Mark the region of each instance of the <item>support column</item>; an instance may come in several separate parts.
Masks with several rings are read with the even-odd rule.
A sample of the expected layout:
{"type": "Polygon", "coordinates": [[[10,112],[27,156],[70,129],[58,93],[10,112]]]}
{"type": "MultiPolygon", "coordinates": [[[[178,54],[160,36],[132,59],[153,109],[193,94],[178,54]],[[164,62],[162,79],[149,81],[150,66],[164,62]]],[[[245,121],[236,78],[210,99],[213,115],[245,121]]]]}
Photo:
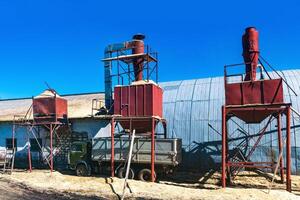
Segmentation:
{"type": "Polygon", "coordinates": [[[290,120],[291,110],[289,106],[287,107],[286,116],[286,132],[287,136],[286,140],[286,189],[287,191],[291,192],[291,143],[290,124],[290,120]]]}
{"type": "Polygon", "coordinates": [[[29,134],[27,129],[27,135],[28,149],[27,148],[28,158],[29,171],[31,174],[32,170],[32,165],[31,156],[30,143],[29,134]]]}
{"type": "Polygon", "coordinates": [[[114,124],[114,118],[112,118],[111,121],[111,177],[114,177],[115,173],[114,172],[114,156],[115,152],[114,149],[115,151],[114,146],[114,131],[115,133],[114,124]]]}
{"type": "Polygon", "coordinates": [[[151,131],[152,129],[151,136],[151,181],[154,182],[155,180],[155,120],[156,119],[152,118],[152,127],[151,131]]]}
{"type": "Polygon", "coordinates": [[[51,122],[50,127],[50,165],[51,175],[53,171],[53,126],[51,122]]]}
{"type": "Polygon", "coordinates": [[[225,106],[222,106],[222,172],[221,176],[222,182],[222,187],[225,188],[226,186],[226,139],[227,141],[226,134],[226,110],[225,106]]]}
{"type": "MultiPolygon", "coordinates": [[[[282,150],[283,152],[282,139],[281,123],[281,113],[279,113],[277,117],[277,121],[278,137],[278,144],[279,154],[282,150]]],[[[284,169],[283,160],[283,156],[282,156],[279,161],[280,163],[279,162],[280,170],[281,181],[283,184],[284,180],[284,169]]]]}
{"type": "Polygon", "coordinates": [[[13,124],[12,133],[12,143],[13,153],[15,149],[15,144],[14,140],[15,136],[15,124],[13,124]]]}
{"type": "Polygon", "coordinates": [[[15,122],[13,122],[12,133],[12,142],[13,152],[12,152],[13,154],[11,166],[11,173],[13,172],[14,166],[15,155],[16,153],[17,147],[14,146],[16,145],[14,141],[16,132],[16,127],[15,122]]]}
{"type": "Polygon", "coordinates": [[[167,124],[164,120],[162,123],[163,125],[164,133],[164,137],[166,140],[167,136],[167,124]]]}

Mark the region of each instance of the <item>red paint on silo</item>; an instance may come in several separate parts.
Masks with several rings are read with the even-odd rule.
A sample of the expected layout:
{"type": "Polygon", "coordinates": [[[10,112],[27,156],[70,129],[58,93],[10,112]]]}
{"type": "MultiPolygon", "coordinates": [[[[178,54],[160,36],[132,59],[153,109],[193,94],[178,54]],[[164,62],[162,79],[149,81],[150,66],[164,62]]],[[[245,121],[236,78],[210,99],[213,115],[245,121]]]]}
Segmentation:
{"type": "Polygon", "coordinates": [[[162,108],[163,90],[157,85],[152,83],[143,84],[126,86],[116,86],[114,92],[114,114],[118,115],[135,117],[152,116],[156,116],[162,118],[162,108]]]}
{"type": "Polygon", "coordinates": [[[67,100],[61,97],[54,92],[49,90],[46,90],[45,92],[38,96],[33,98],[33,116],[35,121],[38,122],[55,122],[66,118],[68,114],[68,107],[67,100]]]}
{"type": "Polygon", "coordinates": [[[254,27],[253,27],[249,27],[245,29],[245,32],[242,38],[243,49],[243,53],[244,61],[246,64],[246,72],[245,81],[249,81],[249,80],[253,81],[256,80],[256,70],[258,62],[259,54],[258,32],[254,27]]]}
{"type": "MultiPolygon", "coordinates": [[[[144,43],[143,39],[146,37],[144,35],[138,34],[133,36],[133,40],[131,43],[132,47],[133,45],[132,54],[143,54],[144,52],[145,46],[144,48],[144,43]]],[[[144,60],[142,57],[138,57],[140,58],[136,58],[133,62],[134,72],[135,77],[135,81],[138,81],[143,80],[143,74],[144,60]]]]}

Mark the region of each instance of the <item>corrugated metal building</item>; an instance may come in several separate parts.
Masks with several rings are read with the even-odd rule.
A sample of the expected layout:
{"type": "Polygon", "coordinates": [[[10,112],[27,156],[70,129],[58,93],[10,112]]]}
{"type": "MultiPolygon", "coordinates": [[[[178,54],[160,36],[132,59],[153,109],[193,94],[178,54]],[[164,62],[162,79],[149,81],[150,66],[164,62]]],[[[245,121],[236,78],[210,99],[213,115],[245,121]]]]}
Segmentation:
{"type": "MultiPolygon", "coordinates": [[[[223,77],[214,77],[201,79],[166,82],[160,84],[164,90],[164,116],[167,120],[168,124],[168,136],[182,138],[183,142],[185,167],[190,169],[205,170],[218,166],[221,156],[221,137],[219,133],[221,132],[221,107],[224,103],[224,85],[223,77]]],[[[69,116],[71,119],[72,126],[75,131],[85,131],[89,133],[89,137],[92,137],[99,133],[99,130],[106,130],[108,122],[100,119],[91,118],[92,99],[104,99],[103,93],[101,93],[64,96],[69,100],[69,116]]],[[[31,103],[31,99],[19,99],[17,100],[4,100],[0,101],[0,146],[4,147],[6,138],[11,138],[11,123],[14,115],[19,114],[25,114],[31,103]]],[[[275,123],[272,123],[261,143],[259,147],[255,152],[253,156],[254,160],[267,159],[272,160],[278,155],[276,136],[272,133],[275,128],[275,123]]],[[[300,124],[299,117],[293,113],[292,124],[292,172],[300,174],[300,155],[299,149],[300,143],[299,130],[300,124]]],[[[287,81],[299,95],[300,95],[300,70],[288,70],[279,72],[287,81]]],[[[237,120],[229,122],[231,137],[236,137],[241,134],[235,131],[240,128],[254,134],[261,128],[255,125],[246,125],[237,120]],[[241,125],[241,127],[238,127],[235,123],[241,125]]],[[[296,110],[300,111],[300,96],[295,95],[284,85],[285,102],[291,102],[296,110]]],[[[26,143],[24,138],[19,138],[18,146],[22,147],[26,143]]],[[[248,149],[254,144],[254,140],[250,140],[248,149]]],[[[271,77],[276,77],[275,73],[271,73],[271,77]]],[[[283,127],[285,126],[283,116],[283,127]]]]}
{"type": "MultiPolygon", "coordinates": [[[[224,103],[224,77],[214,77],[210,78],[161,83],[160,85],[164,88],[164,115],[168,122],[168,133],[170,137],[178,137],[183,139],[184,148],[187,153],[185,159],[185,164],[190,168],[196,168],[205,170],[213,165],[220,163],[221,155],[221,107],[224,103]]],[[[274,121],[268,130],[266,135],[262,140],[258,148],[251,157],[257,161],[269,159],[267,160],[276,159],[278,154],[277,141],[276,129],[274,121]]],[[[290,86],[294,89],[299,96],[292,93],[288,87],[284,84],[284,97],[286,102],[291,102],[296,111],[300,111],[300,70],[288,70],[279,72],[283,78],[285,78],[290,86]]],[[[292,144],[292,172],[300,174],[300,156],[299,152],[300,138],[300,122],[298,116],[292,113],[292,144]]],[[[233,139],[241,134],[235,131],[241,128],[252,134],[257,133],[264,124],[258,125],[247,125],[237,119],[229,121],[229,133],[233,139]]],[[[250,139],[248,148],[251,148],[256,141],[250,139]]],[[[271,78],[279,78],[275,73],[270,73],[271,78]]],[[[283,117],[282,125],[285,127],[285,117],[283,117]]]]}

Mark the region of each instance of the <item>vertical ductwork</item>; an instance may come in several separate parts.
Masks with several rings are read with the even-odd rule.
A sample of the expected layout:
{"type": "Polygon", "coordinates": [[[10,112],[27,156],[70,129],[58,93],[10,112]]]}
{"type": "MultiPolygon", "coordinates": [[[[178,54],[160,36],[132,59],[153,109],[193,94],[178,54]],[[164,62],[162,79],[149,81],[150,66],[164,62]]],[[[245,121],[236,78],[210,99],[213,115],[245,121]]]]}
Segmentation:
{"type": "MultiPolygon", "coordinates": [[[[144,42],[145,36],[142,34],[137,34],[133,36],[133,40],[131,43],[132,47],[132,54],[143,54],[144,52],[144,42]]],[[[136,58],[133,62],[134,71],[135,77],[135,81],[138,81],[143,80],[143,76],[144,58],[142,57],[138,57],[140,58],[136,58]]]]}
{"type": "MultiPolygon", "coordinates": [[[[133,40],[132,41],[114,44],[109,45],[105,48],[104,55],[104,69],[105,91],[105,105],[106,109],[110,110],[112,106],[113,102],[112,85],[112,66],[111,61],[107,60],[105,60],[111,58],[113,53],[117,51],[129,49],[132,49],[132,54],[143,54],[145,49],[144,45],[144,41],[145,37],[143,34],[137,34],[133,36],[133,40]]],[[[135,81],[143,80],[143,76],[144,58],[141,56],[134,59],[133,62],[134,73],[135,77],[135,81]]]]}
{"type": "MultiPolygon", "coordinates": [[[[112,106],[113,102],[112,93],[112,70],[111,61],[104,61],[104,71],[105,89],[105,105],[106,109],[110,110],[112,106]]],[[[111,58],[113,52],[115,52],[119,50],[127,48],[128,44],[127,42],[123,42],[125,43],[120,43],[109,45],[105,48],[104,55],[104,59],[106,59],[111,58]]]]}
{"type": "Polygon", "coordinates": [[[247,81],[255,81],[256,79],[256,69],[258,64],[259,52],[258,33],[258,32],[255,27],[249,27],[245,29],[245,32],[243,36],[242,37],[243,53],[244,61],[246,64],[246,75],[244,80],[247,81]]]}
{"type": "MultiPolygon", "coordinates": [[[[111,75],[112,71],[111,62],[109,61],[104,61],[104,71],[105,89],[105,107],[108,109],[110,109],[112,105],[112,79],[111,75]]],[[[105,49],[104,58],[110,58],[111,56],[111,52],[109,47],[108,47],[105,49]]]]}

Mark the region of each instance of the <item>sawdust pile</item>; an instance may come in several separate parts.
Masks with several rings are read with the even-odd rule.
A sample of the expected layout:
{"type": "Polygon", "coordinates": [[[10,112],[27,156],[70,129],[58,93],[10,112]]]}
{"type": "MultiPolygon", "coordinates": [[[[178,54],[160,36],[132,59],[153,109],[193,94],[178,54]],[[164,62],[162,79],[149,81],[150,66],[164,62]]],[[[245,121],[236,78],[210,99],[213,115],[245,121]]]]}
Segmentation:
{"type": "MultiPolygon", "coordinates": [[[[127,198],[132,199],[142,198],[145,199],[196,199],[205,200],[220,199],[229,200],[233,199],[244,200],[248,199],[261,200],[280,200],[284,199],[295,200],[300,198],[296,193],[289,193],[285,191],[285,185],[276,183],[273,190],[268,194],[267,188],[269,181],[267,178],[256,176],[252,173],[244,173],[234,181],[234,187],[223,189],[219,187],[220,174],[214,173],[207,177],[201,177],[194,174],[185,174],[181,173],[171,179],[163,181],[159,183],[148,183],[132,180],[129,181],[129,188],[127,191],[127,198]]],[[[35,170],[31,173],[25,172],[15,172],[11,175],[0,175],[2,178],[19,183],[25,184],[29,187],[39,190],[44,191],[48,190],[61,192],[78,194],[88,196],[97,196],[109,199],[118,199],[118,195],[122,195],[123,180],[116,178],[94,177],[78,177],[71,175],[66,175],[54,171],[51,176],[50,171],[42,170],[35,170]]],[[[293,175],[293,189],[300,190],[300,177],[293,175]]]]}

